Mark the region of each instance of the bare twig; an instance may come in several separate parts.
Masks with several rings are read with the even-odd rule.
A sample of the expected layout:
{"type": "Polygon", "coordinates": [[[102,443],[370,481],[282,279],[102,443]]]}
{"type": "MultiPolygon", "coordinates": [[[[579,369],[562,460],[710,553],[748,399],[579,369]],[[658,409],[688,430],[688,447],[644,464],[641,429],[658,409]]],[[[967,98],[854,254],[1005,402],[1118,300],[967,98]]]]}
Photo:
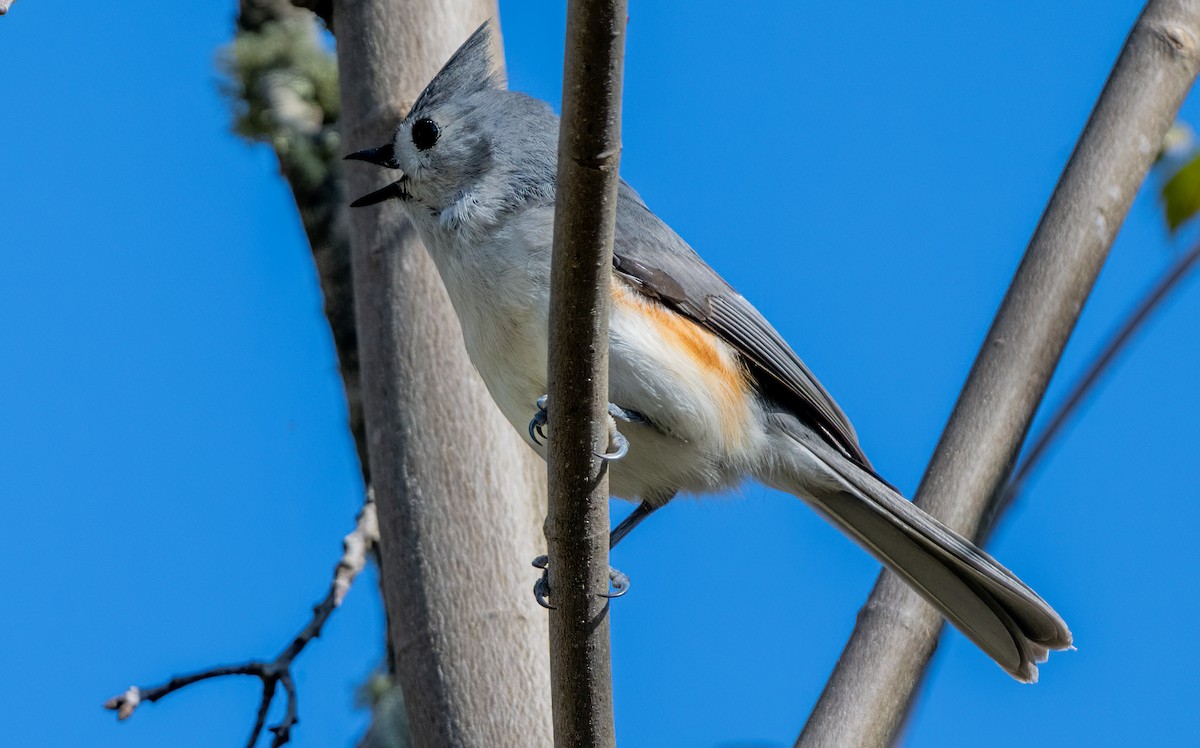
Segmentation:
{"type": "Polygon", "coordinates": [[[1154,287],[1150,289],[1088,366],[1040,433],[1032,440],[1032,444],[1019,464],[1000,499],[993,504],[983,525],[982,537],[989,536],[999,519],[1010,507],[1022,491],[1027,481],[1059,436],[1067,422],[1135,334],[1200,260],[1200,244],[1197,244],[1168,267],[1154,287]]]}
{"type": "MultiPolygon", "coordinates": [[[[1119,227],[1200,67],[1200,0],[1151,0],[1136,23],[1057,187],[987,337],[919,489],[916,502],[955,529],[974,537],[990,502],[996,499],[1008,476],[1033,415],[1119,227]]],[[[933,652],[943,622],[936,612],[894,575],[884,571],[859,616],[855,631],[796,745],[803,746],[884,746],[893,739],[933,652]]]]}
{"type": "Polygon", "coordinates": [[[335,569],[332,583],[326,596],[314,609],[312,618],[275,659],[268,661],[253,661],[238,665],[222,666],[175,678],[162,685],[150,687],[131,686],[126,692],[110,699],[104,704],[105,708],[117,711],[118,719],[128,719],[142,702],[154,702],[173,692],[203,680],[234,675],[258,677],[262,682],[263,688],[259,710],[247,744],[251,748],[256,744],[264,726],[268,710],[278,687],[283,687],[286,703],[285,713],[279,724],[268,729],[273,733],[272,748],[277,748],[289,742],[291,730],[298,721],[297,696],[291,670],[292,664],[308,643],[319,636],[323,626],[333,612],[341,603],[354,579],[365,566],[368,554],[379,538],[379,530],[373,498],[368,494],[353,531],[343,539],[344,552],[335,569]]]}
{"type": "Polygon", "coordinates": [[[549,443],[549,512],[546,527],[554,608],[550,613],[550,651],[555,746],[613,746],[614,741],[608,601],[597,593],[608,590],[608,476],[602,460],[595,455],[609,451],[608,380],[608,347],[609,305],[620,149],[620,111],[626,19],[625,0],[570,0],[568,13],[551,279],[549,354],[549,402],[552,409],[553,433],[549,443]]]}

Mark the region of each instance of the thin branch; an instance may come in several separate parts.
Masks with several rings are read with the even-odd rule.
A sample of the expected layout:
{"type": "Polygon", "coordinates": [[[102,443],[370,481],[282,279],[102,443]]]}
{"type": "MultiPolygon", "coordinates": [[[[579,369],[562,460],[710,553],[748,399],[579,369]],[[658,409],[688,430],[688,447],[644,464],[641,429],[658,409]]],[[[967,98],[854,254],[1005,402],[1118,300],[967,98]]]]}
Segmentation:
{"type": "Polygon", "coordinates": [[[278,681],[285,691],[286,697],[285,714],[279,725],[269,728],[274,735],[271,748],[278,748],[288,742],[291,728],[298,723],[297,693],[290,670],[284,670],[279,676],[278,681]]]}
{"type": "MultiPolygon", "coordinates": [[[[919,488],[916,503],[969,537],[977,535],[989,504],[1001,493],[1033,415],[1127,210],[1200,67],[1200,0],[1151,0],[1132,30],[1012,282],[919,488]]],[[[881,746],[891,743],[932,655],[943,620],[896,576],[884,571],[859,616],[858,624],[797,743],[800,747],[836,745],[881,746]]]]}
{"type": "Polygon", "coordinates": [[[546,525],[550,562],[550,586],[555,607],[550,613],[550,656],[555,746],[614,746],[608,601],[597,593],[608,590],[608,475],[603,461],[595,455],[608,451],[611,420],[607,413],[609,303],[620,150],[620,112],[626,18],[625,0],[570,0],[568,10],[551,281],[549,352],[549,400],[554,431],[549,443],[549,513],[546,525]]]}
{"type": "Polygon", "coordinates": [[[1099,353],[1090,363],[1041,432],[1032,440],[1032,444],[1019,464],[1000,499],[993,504],[983,526],[982,537],[988,537],[1000,518],[1011,506],[1023,489],[1030,476],[1043,460],[1049,449],[1062,433],[1063,428],[1099,380],[1138,331],[1200,260],[1200,244],[1197,244],[1168,267],[1154,287],[1150,289],[1099,353]]]}
{"type": "Polygon", "coordinates": [[[238,665],[222,666],[174,678],[162,685],[150,687],[132,686],[125,692],[108,700],[104,705],[105,709],[115,710],[120,721],[129,718],[142,702],[154,702],[176,691],[198,682],[225,676],[252,676],[261,679],[263,688],[259,709],[247,745],[251,748],[256,744],[264,726],[268,710],[278,687],[283,686],[286,703],[285,714],[279,724],[269,728],[273,734],[272,748],[277,748],[289,742],[291,730],[298,721],[297,696],[291,670],[294,661],[308,643],[319,636],[325,623],[336,608],[340,605],[353,581],[366,565],[368,554],[380,538],[374,499],[368,494],[353,531],[343,539],[344,552],[335,569],[332,583],[325,597],[314,609],[312,618],[275,659],[268,661],[254,661],[238,665]]]}
{"type": "Polygon", "coordinates": [[[265,723],[269,708],[274,698],[275,690],[274,683],[269,686],[265,683],[264,684],[261,697],[260,706],[256,716],[256,720],[250,734],[248,741],[248,745],[252,747],[256,743],[265,723]]]}

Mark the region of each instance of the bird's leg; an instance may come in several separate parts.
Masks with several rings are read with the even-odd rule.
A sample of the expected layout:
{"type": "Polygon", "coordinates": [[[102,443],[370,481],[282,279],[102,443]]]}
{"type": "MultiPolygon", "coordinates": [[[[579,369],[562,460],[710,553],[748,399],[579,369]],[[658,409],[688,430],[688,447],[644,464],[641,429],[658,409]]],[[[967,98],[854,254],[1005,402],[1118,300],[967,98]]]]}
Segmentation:
{"type": "MultiPolygon", "coordinates": [[[[643,501],[610,532],[609,541],[610,551],[638,525],[652,513],[666,503],[664,502],[653,504],[643,501]]],[[[553,609],[547,599],[550,593],[549,577],[548,573],[549,557],[545,555],[534,558],[533,567],[544,570],[534,587],[535,600],[544,608],[553,609]]],[[[611,598],[620,597],[628,591],[630,584],[628,576],[610,566],[608,575],[612,588],[611,592],[600,593],[600,597],[611,598]]]]}
{"type": "Polygon", "coordinates": [[[610,551],[638,525],[652,513],[665,504],[665,501],[654,504],[643,501],[625,518],[610,533],[609,545],[610,551]]]}
{"type": "MultiPolygon", "coordinates": [[[[617,461],[627,455],[629,450],[629,441],[616,427],[617,420],[629,423],[649,423],[648,419],[640,413],[609,403],[608,408],[610,431],[609,452],[595,454],[605,462],[617,461]]],[[[537,409],[528,426],[530,437],[537,445],[542,445],[547,436],[545,429],[549,422],[547,403],[549,395],[544,395],[536,401],[537,409]]],[[[643,502],[633,513],[619,524],[610,535],[610,549],[656,508],[643,502]]],[[[549,558],[544,555],[534,559],[533,566],[544,571],[534,586],[535,599],[543,608],[552,609],[547,599],[550,593],[548,566],[549,558]]],[[[623,595],[629,588],[629,577],[610,566],[608,575],[613,592],[598,593],[603,597],[614,598],[623,595]]]]}
{"type": "MultiPolygon", "coordinates": [[[[665,504],[665,502],[653,504],[643,501],[609,533],[609,547],[610,551],[638,525],[652,513],[665,504]]],[[[603,593],[601,597],[616,598],[625,594],[628,590],[630,583],[628,576],[609,566],[609,577],[613,592],[603,593]]]]}
{"type": "MultiPolygon", "coordinates": [[[[609,403],[608,412],[612,420],[610,424],[609,452],[595,454],[607,463],[618,460],[627,455],[629,448],[629,441],[616,427],[615,421],[619,420],[629,423],[649,423],[641,413],[623,408],[613,403],[609,403]]],[[[547,405],[548,395],[544,395],[536,401],[537,410],[528,425],[528,431],[532,440],[540,446],[547,437],[545,429],[549,421],[547,405]]]]}

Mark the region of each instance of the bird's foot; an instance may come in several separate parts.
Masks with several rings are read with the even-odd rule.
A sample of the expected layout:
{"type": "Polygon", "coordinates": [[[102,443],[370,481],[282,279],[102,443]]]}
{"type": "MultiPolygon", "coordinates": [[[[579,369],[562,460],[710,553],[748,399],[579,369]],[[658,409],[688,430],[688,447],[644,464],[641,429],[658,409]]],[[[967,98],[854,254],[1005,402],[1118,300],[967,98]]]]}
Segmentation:
{"type": "Polygon", "coordinates": [[[529,423],[528,429],[531,439],[540,446],[544,444],[543,440],[548,439],[544,429],[547,425],[549,420],[547,407],[548,395],[543,395],[537,399],[536,404],[537,409],[533,417],[529,423]]]}
{"type": "MultiPolygon", "coordinates": [[[[613,403],[608,403],[608,410],[610,421],[609,451],[602,453],[595,453],[597,457],[607,462],[616,461],[626,456],[629,450],[629,441],[616,427],[617,420],[629,423],[646,423],[647,419],[641,413],[623,408],[613,403]]],[[[536,401],[537,410],[529,423],[528,429],[531,439],[540,446],[547,437],[545,429],[549,422],[547,405],[548,395],[544,395],[536,401]]]]}
{"type": "Polygon", "coordinates": [[[615,423],[611,423],[609,431],[609,451],[602,453],[598,452],[594,453],[598,458],[605,462],[611,462],[619,460],[627,455],[629,450],[629,440],[616,428],[615,423]]]}
{"type": "MultiPolygon", "coordinates": [[[[534,596],[539,605],[547,609],[555,609],[548,599],[550,595],[549,572],[549,556],[543,555],[534,559],[532,563],[534,567],[542,570],[542,574],[534,586],[534,596]]],[[[611,588],[602,593],[598,593],[599,597],[611,599],[623,596],[629,589],[630,581],[627,575],[610,566],[608,570],[608,577],[611,588]]]]}

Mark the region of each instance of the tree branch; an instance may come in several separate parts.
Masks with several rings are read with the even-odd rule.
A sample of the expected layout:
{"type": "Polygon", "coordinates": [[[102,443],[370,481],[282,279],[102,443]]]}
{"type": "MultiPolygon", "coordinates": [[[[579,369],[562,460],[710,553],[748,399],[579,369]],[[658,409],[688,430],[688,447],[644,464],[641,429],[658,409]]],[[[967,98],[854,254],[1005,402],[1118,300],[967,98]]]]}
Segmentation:
{"type": "Polygon", "coordinates": [[[380,538],[374,500],[368,494],[353,531],[343,539],[344,552],[335,569],[332,583],[325,597],[314,609],[312,619],[275,658],[269,661],[254,661],[238,665],[222,666],[175,678],[162,685],[150,687],[132,686],[125,692],[108,700],[103,707],[116,711],[120,720],[128,719],[142,702],[154,702],[174,692],[200,681],[234,675],[258,677],[262,682],[263,689],[259,709],[247,745],[251,748],[256,744],[264,726],[268,710],[278,687],[284,688],[286,702],[285,714],[279,724],[269,728],[273,734],[272,748],[277,748],[289,742],[291,730],[298,721],[297,696],[291,672],[292,664],[309,642],[318,637],[326,621],[343,600],[354,579],[365,567],[368,554],[380,538]]]}
{"type": "MultiPolygon", "coordinates": [[[[1033,415],[1128,208],[1200,67],[1200,0],[1151,0],[1132,30],[1012,282],[918,490],[916,503],[968,537],[977,534],[990,502],[996,500],[1012,466],[1033,415]]],[[[796,745],[801,746],[851,745],[884,746],[892,740],[936,645],[943,620],[895,575],[884,571],[860,614],[857,626],[796,745]]]]}
{"type": "MultiPolygon", "coordinates": [[[[380,562],[394,670],[402,687],[415,745],[548,745],[552,738],[545,614],[532,598],[529,560],[542,552],[541,522],[545,514],[545,466],[501,415],[467,357],[460,326],[435,267],[399,206],[389,204],[350,215],[353,281],[372,482],[378,501],[382,537],[380,562]]],[[[465,38],[497,10],[492,0],[361,0],[337,5],[338,62],[341,89],[343,153],[385,144],[417,95],[465,38]]],[[[352,168],[344,171],[351,194],[363,194],[381,186],[377,172],[352,168]]]]}
{"type": "Polygon", "coordinates": [[[608,600],[597,593],[608,591],[608,477],[605,462],[596,455],[609,451],[611,419],[608,414],[608,325],[620,149],[620,113],[626,18],[625,0],[570,0],[568,10],[551,279],[549,350],[549,401],[553,415],[548,457],[550,495],[546,534],[549,543],[550,583],[555,607],[550,613],[550,654],[555,746],[614,746],[608,600]]]}
{"type": "Polygon", "coordinates": [[[1088,366],[1040,433],[1032,440],[1032,444],[1019,464],[999,500],[993,503],[984,522],[981,537],[989,537],[999,520],[1019,496],[1028,480],[1060,435],[1064,426],[1093,389],[1102,375],[1111,367],[1117,357],[1158,307],[1164,302],[1200,259],[1200,243],[1179,257],[1166,269],[1157,283],[1143,298],[1088,366]]]}

